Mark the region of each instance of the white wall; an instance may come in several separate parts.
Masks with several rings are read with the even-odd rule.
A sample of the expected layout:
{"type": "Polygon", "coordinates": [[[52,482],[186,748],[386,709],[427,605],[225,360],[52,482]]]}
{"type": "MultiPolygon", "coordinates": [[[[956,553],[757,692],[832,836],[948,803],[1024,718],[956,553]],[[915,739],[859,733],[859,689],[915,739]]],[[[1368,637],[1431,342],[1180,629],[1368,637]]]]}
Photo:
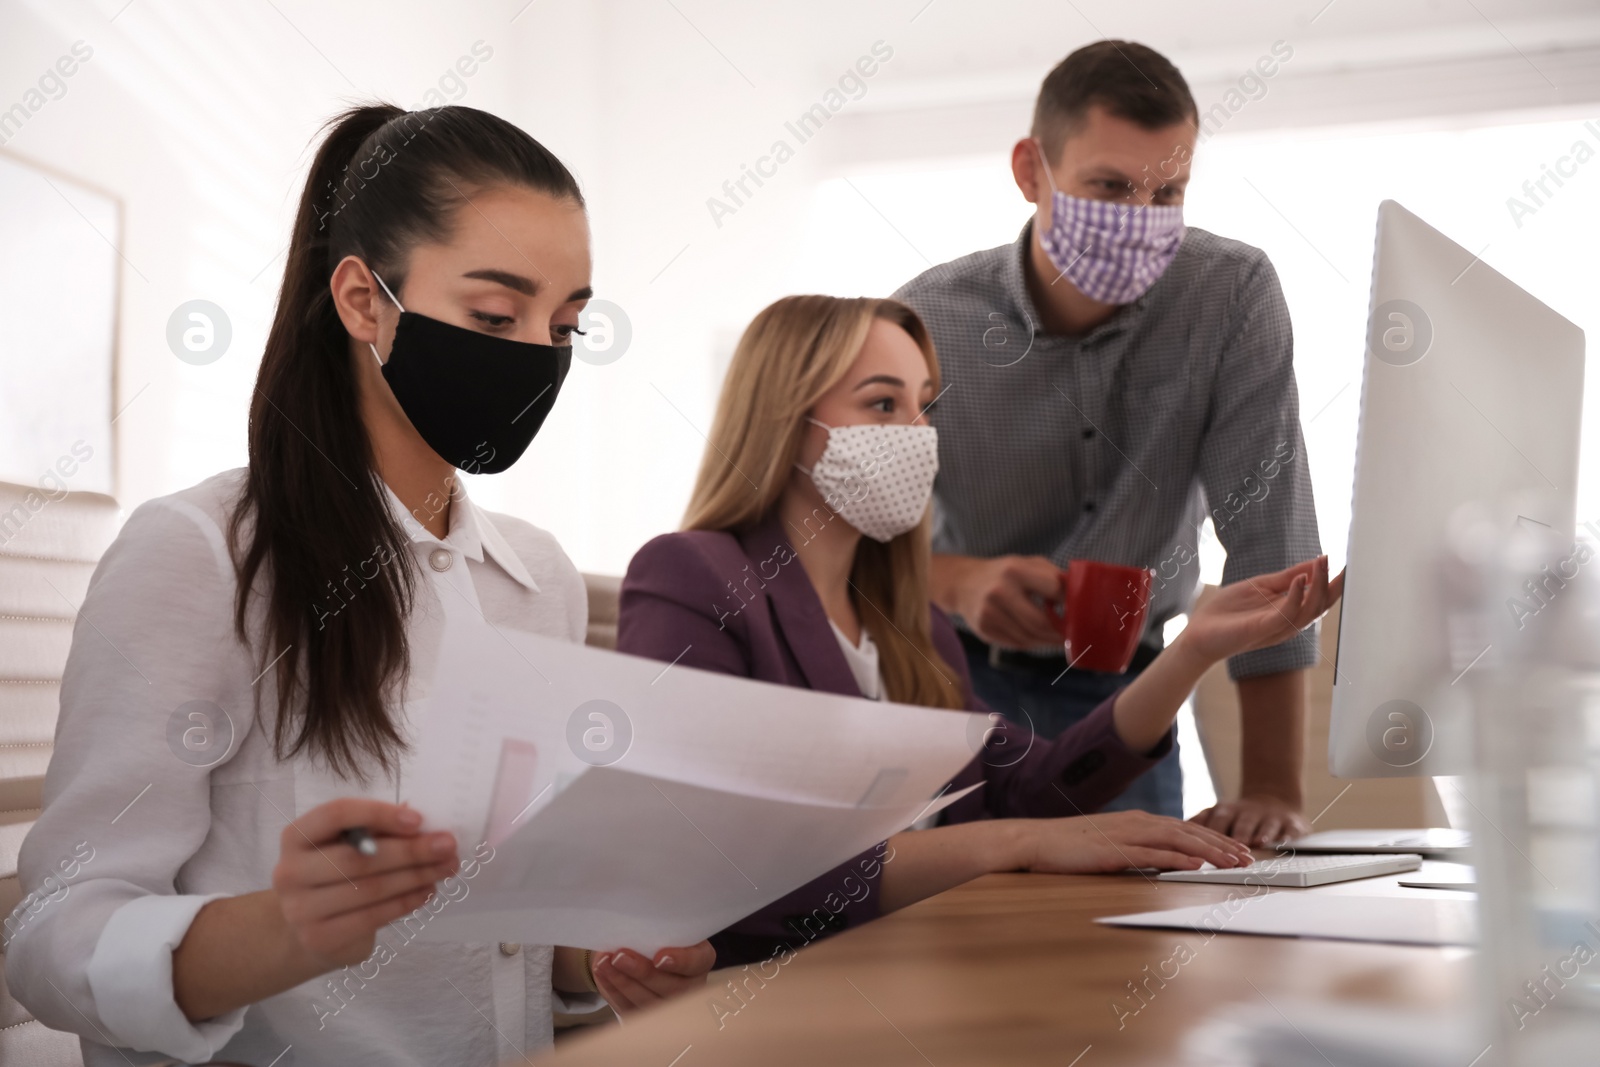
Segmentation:
{"type": "MultiPolygon", "coordinates": [[[[1325,0],[1060,4],[1051,0],[740,3],[733,0],[502,0],[448,4],[277,0],[221,5],[191,0],[6,1],[0,11],[0,109],[8,106],[76,39],[91,43],[95,57],[0,150],[74,174],[124,200],[124,268],[118,338],[118,495],[129,506],[243,461],[245,412],[281,269],[280,256],[317,125],[346,102],[380,96],[411,107],[480,39],[494,54],[466,83],[460,101],[505,115],[551,146],[580,177],[590,201],[598,294],[624,307],[634,323],[632,348],[610,366],[575,365],[561,400],[528,457],[508,474],[474,481],[478,498],[553,529],[582,568],[618,572],[641,541],[676,525],[703,446],[723,362],[745,320],[817,264],[805,238],[819,181],[873,167],[1001,152],[1024,128],[1036,83],[1066,51],[1104,34],[1136,37],[1164,50],[1190,74],[1202,103],[1211,102],[1278,38],[1293,41],[1297,55],[1262,98],[1241,109],[1218,139],[1296,125],[1447,113],[1589,107],[1600,98],[1600,27],[1591,2],[1486,0],[1407,4],[1325,0]],[[716,221],[705,203],[786,134],[784,124],[818,101],[879,40],[894,53],[847,104],[733,214],[716,221]],[[215,364],[194,367],[175,358],[164,339],[171,310],[196,296],[221,304],[234,326],[231,350],[215,364]]],[[[903,241],[883,225],[860,231],[859,242],[903,241]]],[[[865,245],[835,250],[841,270],[865,245]]],[[[896,218],[896,204],[875,204],[873,218],[896,218]]]]}
{"type": "Polygon", "coordinates": [[[447,96],[506,115],[533,129],[583,177],[595,169],[594,74],[581,49],[594,35],[591,15],[580,7],[537,5],[514,22],[502,5],[460,6],[290,2],[226,5],[138,0],[123,10],[118,4],[8,3],[0,12],[0,98],[8,105],[75,40],[94,48],[60,99],[50,101],[9,138],[2,150],[74,175],[121,198],[124,210],[122,301],[118,342],[118,495],[129,507],[244,461],[247,404],[279,283],[288,228],[320,123],[349,103],[380,98],[415,107],[444,77],[447,96]],[[215,301],[230,318],[234,337],[224,357],[204,367],[181,362],[166,345],[166,321],[175,307],[195,297],[215,301]],[[451,83],[452,66],[480,40],[493,54],[469,77],[451,83]]]}

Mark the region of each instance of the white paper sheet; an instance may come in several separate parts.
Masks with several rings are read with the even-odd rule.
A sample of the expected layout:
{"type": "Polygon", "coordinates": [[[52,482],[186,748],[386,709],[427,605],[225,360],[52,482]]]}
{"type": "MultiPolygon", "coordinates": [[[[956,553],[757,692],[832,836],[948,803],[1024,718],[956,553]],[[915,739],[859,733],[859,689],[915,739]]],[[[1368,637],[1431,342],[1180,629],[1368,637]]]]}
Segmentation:
{"type": "Polygon", "coordinates": [[[870,847],[956,796],[931,799],[974,755],[988,722],[985,716],[844,697],[690,669],[501,629],[448,626],[428,699],[416,717],[416,760],[405,784],[405,797],[434,827],[455,831],[465,857],[482,841],[495,849],[466,888],[428,923],[426,937],[447,940],[497,940],[643,950],[699,941],[870,847]]]}
{"type": "Polygon", "coordinates": [[[1426,945],[1470,945],[1476,943],[1476,909],[1474,901],[1457,899],[1351,896],[1318,893],[1313,890],[1293,889],[1232,898],[1210,904],[1096,919],[1098,923],[1120,926],[1192,930],[1203,934],[1228,933],[1426,945]]]}
{"type": "MultiPolygon", "coordinates": [[[[865,809],[815,804],[734,793],[608,768],[591,768],[544,805],[484,862],[467,896],[443,909],[422,935],[434,940],[527,942],[604,949],[628,946],[648,955],[665,946],[693,944],[739,920],[901,830],[926,811],[937,810],[978,786],[941,797],[938,802],[865,809]]],[[[829,908],[837,911],[869,890],[865,879],[841,873],[829,908]]]]}

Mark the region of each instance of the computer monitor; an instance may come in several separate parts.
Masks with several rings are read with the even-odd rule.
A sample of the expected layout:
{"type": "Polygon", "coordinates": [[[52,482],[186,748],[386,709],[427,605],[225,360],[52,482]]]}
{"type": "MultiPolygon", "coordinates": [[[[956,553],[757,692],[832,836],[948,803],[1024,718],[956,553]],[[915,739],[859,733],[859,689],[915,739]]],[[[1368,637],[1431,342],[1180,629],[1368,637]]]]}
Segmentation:
{"type": "Polygon", "coordinates": [[[1583,386],[1584,336],[1581,330],[1393,200],[1380,205],[1356,455],[1346,581],[1340,618],[1329,743],[1330,774],[1349,778],[1465,774],[1470,756],[1468,682],[1474,650],[1452,646],[1442,579],[1448,523],[1463,506],[1477,502],[1499,523],[1532,522],[1556,530],[1568,544],[1573,536],[1583,386]]]}

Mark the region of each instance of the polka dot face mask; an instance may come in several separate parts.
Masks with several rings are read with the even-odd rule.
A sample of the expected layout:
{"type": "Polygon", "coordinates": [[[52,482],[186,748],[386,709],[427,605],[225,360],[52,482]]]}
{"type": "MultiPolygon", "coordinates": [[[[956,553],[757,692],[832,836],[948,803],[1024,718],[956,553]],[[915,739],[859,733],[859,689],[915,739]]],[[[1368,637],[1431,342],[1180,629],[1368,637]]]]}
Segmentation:
{"type": "Polygon", "coordinates": [[[809,475],[828,508],[864,535],[883,543],[917,526],[926,511],[938,469],[937,430],[929,425],[875,424],[829,427],[815,419],[808,420],[828,431],[828,444],[809,472],[795,463],[796,468],[809,475]]]}

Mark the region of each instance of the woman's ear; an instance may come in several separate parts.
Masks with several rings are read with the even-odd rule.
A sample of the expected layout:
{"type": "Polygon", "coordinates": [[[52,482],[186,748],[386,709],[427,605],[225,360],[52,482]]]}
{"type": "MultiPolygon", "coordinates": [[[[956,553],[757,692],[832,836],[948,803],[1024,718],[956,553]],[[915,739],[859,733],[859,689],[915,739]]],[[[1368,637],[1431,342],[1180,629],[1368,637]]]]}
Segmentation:
{"type": "Polygon", "coordinates": [[[330,281],[331,295],[339,317],[347,332],[357,342],[376,345],[380,335],[379,316],[384,306],[394,307],[388,297],[384,294],[372,272],[359,257],[350,254],[337,265],[330,281]]]}

